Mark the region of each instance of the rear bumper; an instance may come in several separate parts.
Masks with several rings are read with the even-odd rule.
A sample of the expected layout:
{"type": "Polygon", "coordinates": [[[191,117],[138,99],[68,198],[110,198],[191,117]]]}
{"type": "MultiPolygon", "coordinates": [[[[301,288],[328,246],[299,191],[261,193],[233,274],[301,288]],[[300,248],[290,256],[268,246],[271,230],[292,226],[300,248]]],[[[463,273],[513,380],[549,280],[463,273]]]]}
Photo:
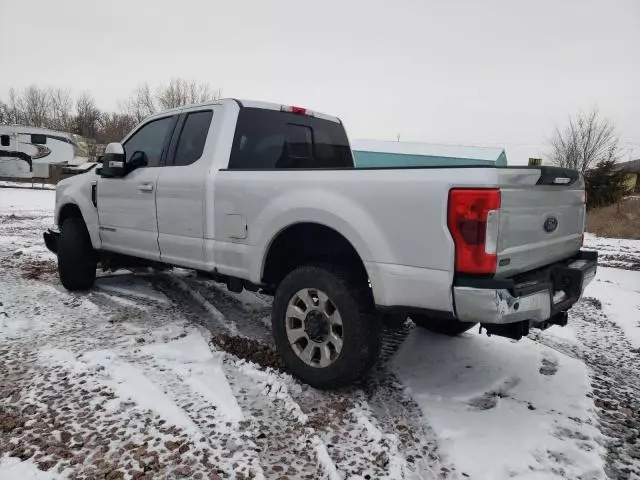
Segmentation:
{"type": "Polygon", "coordinates": [[[467,278],[457,279],[453,289],[456,317],[461,321],[478,322],[488,324],[506,324],[524,321],[539,323],[545,322],[557,314],[566,311],[579,300],[585,288],[594,278],[597,270],[597,252],[581,251],[578,255],[538,270],[521,275],[513,279],[479,279],[467,278]]]}
{"type": "Polygon", "coordinates": [[[58,250],[58,245],[60,233],[56,231],[50,229],[43,233],[44,242],[48,250],[49,250],[55,254],[57,254],[58,250]]]}

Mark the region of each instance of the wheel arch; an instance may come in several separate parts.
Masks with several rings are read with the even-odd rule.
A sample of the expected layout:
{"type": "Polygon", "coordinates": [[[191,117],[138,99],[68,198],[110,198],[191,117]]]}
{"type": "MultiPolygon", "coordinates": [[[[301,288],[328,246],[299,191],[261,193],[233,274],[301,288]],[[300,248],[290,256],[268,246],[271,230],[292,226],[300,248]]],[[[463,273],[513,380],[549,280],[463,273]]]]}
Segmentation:
{"type": "Polygon", "coordinates": [[[308,221],[290,224],[279,230],[277,234],[273,236],[266,249],[262,264],[261,279],[263,283],[274,287],[278,285],[285,276],[300,265],[314,263],[331,263],[349,267],[359,278],[366,280],[368,276],[364,261],[351,241],[334,228],[314,221],[308,221]]]}
{"type": "Polygon", "coordinates": [[[64,203],[58,210],[56,220],[56,225],[60,228],[65,220],[69,218],[78,218],[82,220],[90,236],[92,245],[95,249],[99,249],[101,246],[101,242],[97,226],[97,215],[93,214],[94,224],[90,221],[92,218],[91,214],[87,215],[79,204],[71,201],[64,203]]]}
{"type": "Polygon", "coordinates": [[[57,224],[60,228],[62,226],[63,222],[69,218],[78,218],[82,219],[86,226],[86,221],[85,221],[80,208],[77,204],[73,203],[65,203],[59,210],[57,224]]]}

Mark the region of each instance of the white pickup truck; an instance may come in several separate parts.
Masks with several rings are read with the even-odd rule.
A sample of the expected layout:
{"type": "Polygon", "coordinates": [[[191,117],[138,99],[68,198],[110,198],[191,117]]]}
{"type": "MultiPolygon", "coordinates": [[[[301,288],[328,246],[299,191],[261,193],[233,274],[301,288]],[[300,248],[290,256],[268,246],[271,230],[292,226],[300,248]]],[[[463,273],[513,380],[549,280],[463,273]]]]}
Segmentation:
{"type": "Polygon", "coordinates": [[[597,254],[581,250],[585,216],[584,180],[577,172],[553,167],[481,167],[355,168],[347,137],[340,119],[298,107],[226,99],[172,110],[149,117],[120,143],[108,144],[101,168],[60,182],[56,191],[55,229],[44,233],[46,245],[57,254],[61,283],[69,290],[88,290],[94,283],[98,264],[107,269],[143,264],[187,267],[209,274],[232,290],[253,289],[274,295],[272,329],[279,352],[290,371],[314,387],[331,388],[361,379],[379,355],[382,321],[411,318],[417,325],[450,335],[460,334],[479,322],[488,333],[519,339],[532,328],[567,323],[567,310],[578,300],[586,284],[596,275],[597,254]]]}

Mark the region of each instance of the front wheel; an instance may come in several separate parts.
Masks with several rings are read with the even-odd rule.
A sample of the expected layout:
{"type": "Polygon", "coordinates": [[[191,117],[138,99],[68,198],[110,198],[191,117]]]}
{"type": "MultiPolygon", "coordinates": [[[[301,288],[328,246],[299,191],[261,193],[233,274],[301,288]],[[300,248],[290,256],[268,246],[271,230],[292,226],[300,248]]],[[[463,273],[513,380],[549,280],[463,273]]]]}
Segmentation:
{"type": "Polygon", "coordinates": [[[273,335],[280,354],[289,370],[304,382],[314,387],[325,389],[343,386],[363,377],[375,362],[380,351],[380,320],[374,311],[371,293],[365,281],[360,281],[348,272],[328,266],[303,266],[292,271],[279,285],[275,295],[272,316],[273,335]]]}
{"type": "Polygon", "coordinates": [[[96,253],[92,246],[89,234],[84,221],[80,218],[73,217],[64,220],[60,228],[60,236],[58,246],[58,271],[61,282],[66,289],[72,291],[89,289],[94,285],[97,265],[96,253]]]}
{"type": "Polygon", "coordinates": [[[416,315],[409,318],[418,326],[432,332],[449,336],[457,336],[469,330],[477,324],[473,322],[461,322],[454,319],[446,319],[446,320],[420,315],[416,315]]]}

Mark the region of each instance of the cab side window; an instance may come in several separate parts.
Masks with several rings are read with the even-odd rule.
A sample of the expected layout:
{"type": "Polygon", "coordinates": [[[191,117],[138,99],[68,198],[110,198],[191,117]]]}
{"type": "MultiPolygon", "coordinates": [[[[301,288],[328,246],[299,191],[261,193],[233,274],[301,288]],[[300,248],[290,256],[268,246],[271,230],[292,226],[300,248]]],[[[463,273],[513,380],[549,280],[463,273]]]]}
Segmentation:
{"type": "Polygon", "coordinates": [[[165,117],[160,119],[151,121],[143,126],[138,130],[125,142],[124,147],[127,163],[136,151],[140,151],[145,153],[147,157],[149,167],[156,167],[160,165],[164,148],[167,142],[167,138],[170,134],[174,123],[174,117],[165,117]]]}
{"type": "Polygon", "coordinates": [[[213,116],[213,112],[209,110],[188,113],[184,122],[177,145],[174,161],[174,166],[184,166],[192,164],[201,158],[213,116]]]}

